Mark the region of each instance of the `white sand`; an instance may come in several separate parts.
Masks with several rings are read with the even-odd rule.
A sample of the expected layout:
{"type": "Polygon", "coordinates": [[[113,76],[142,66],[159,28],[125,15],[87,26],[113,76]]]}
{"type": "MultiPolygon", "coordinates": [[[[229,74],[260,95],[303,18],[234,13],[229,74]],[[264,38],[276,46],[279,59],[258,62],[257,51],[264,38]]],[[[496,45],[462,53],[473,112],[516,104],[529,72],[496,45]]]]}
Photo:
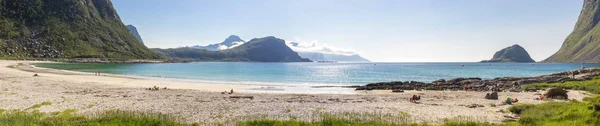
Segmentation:
{"type": "MultiPolygon", "coordinates": [[[[496,112],[508,108],[508,105],[495,107],[491,107],[490,104],[499,104],[501,100],[489,100],[483,99],[486,92],[442,91],[408,91],[404,93],[393,94],[388,91],[358,91],[353,94],[291,94],[281,91],[274,93],[258,93],[248,89],[264,87],[259,85],[210,84],[189,82],[152,80],[110,76],[96,76],[88,74],[71,74],[55,70],[44,70],[31,68],[27,65],[20,65],[19,69],[11,68],[19,63],[32,63],[28,61],[6,61],[0,60],[0,109],[23,109],[39,103],[47,101],[54,104],[38,108],[45,112],[61,111],[67,109],[77,109],[79,113],[88,114],[113,109],[167,113],[178,117],[184,122],[203,122],[208,123],[229,122],[229,123],[244,119],[263,117],[283,119],[295,118],[307,121],[313,120],[323,113],[342,113],[346,112],[359,113],[373,113],[381,115],[388,114],[393,117],[398,116],[402,111],[411,115],[411,120],[418,122],[422,121],[437,122],[443,119],[450,118],[464,117],[480,121],[499,122],[512,114],[496,112]],[[224,95],[219,92],[231,89],[237,90],[245,93],[236,93],[235,96],[253,96],[255,99],[242,99],[228,98],[232,95],[224,95]],[[422,95],[422,99],[420,104],[411,103],[406,99],[414,94],[422,95]],[[150,91],[143,89],[155,86],[168,87],[169,90],[150,91]],[[486,107],[470,108],[462,105],[481,104],[486,107]],[[33,77],[34,73],[38,73],[40,77],[33,77]]],[[[508,97],[520,99],[520,103],[527,103],[538,104],[544,102],[535,100],[535,92],[514,93],[510,92],[499,92],[500,99],[508,97]]],[[[585,92],[577,91],[569,91],[569,98],[579,100],[586,96],[585,92]]],[[[352,89],[335,89],[347,91],[352,89]]]]}

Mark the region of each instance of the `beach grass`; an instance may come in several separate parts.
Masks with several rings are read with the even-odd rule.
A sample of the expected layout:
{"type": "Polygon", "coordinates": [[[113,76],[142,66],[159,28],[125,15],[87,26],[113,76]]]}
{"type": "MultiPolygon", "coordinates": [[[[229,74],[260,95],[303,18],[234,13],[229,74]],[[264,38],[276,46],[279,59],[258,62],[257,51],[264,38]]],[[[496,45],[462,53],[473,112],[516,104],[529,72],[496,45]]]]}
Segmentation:
{"type": "MultiPolygon", "coordinates": [[[[141,112],[132,111],[112,110],[90,115],[82,115],[76,114],[77,110],[73,109],[67,109],[67,110],[56,112],[46,113],[35,110],[30,112],[25,110],[0,110],[0,126],[26,126],[70,126],[103,126],[107,125],[116,126],[192,126],[203,124],[201,123],[194,123],[190,124],[180,123],[175,117],[165,114],[141,112]]],[[[390,123],[383,121],[372,120],[370,121],[364,119],[354,118],[347,118],[335,117],[332,115],[324,114],[322,118],[317,121],[307,122],[306,121],[292,120],[262,119],[241,121],[234,123],[239,126],[346,126],[350,125],[355,126],[432,126],[436,125],[449,126],[487,126],[506,125],[504,124],[496,124],[481,122],[477,122],[465,120],[450,119],[441,124],[429,124],[426,122],[416,123],[412,122],[398,123],[390,123]]],[[[400,119],[404,121],[408,119],[400,119]]]]}
{"type": "Polygon", "coordinates": [[[516,114],[520,115],[519,123],[525,125],[575,125],[579,126],[596,125],[600,125],[600,96],[595,96],[593,97],[588,97],[581,101],[555,102],[548,102],[537,105],[522,104],[513,106],[509,108],[510,111],[516,114]]]}
{"type": "Polygon", "coordinates": [[[587,81],[572,81],[561,83],[543,83],[523,85],[524,88],[544,89],[557,87],[574,90],[581,90],[590,92],[594,96],[587,97],[580,101],[573,100],[569,101],[552,101],[536,105],[526,104],[520,104],[510,107],[509,111],[516,114],[519,114],[521,118],[519,119],[518,123],[524,125],[578,125],[576,126],[600,125],[600,94],[600,78],[597,77],[587,81]]]}
{"type": "Polygon", "coordinates": [[[562,83],[545,83],[529,84],[523,85],[522,88],[525,89],[529,88],[532,89],[544,89],[558,87],[566,89],[577,90],[581,90],[596,94],[600,94],[600,77],[595,77],[594,79],[585,81],[569,81],[562,83]]]}
{"type": "Polygon", "coordinates": [[[0,110],[0,125],[3,126],[69,126],[103,126],[107,125],[114,126],[182,126],[187,124],[179,123],[176,119],[170,116],[163,114],[140,112],[113,110],[106,111],[95,115],[86,116],[75,114],[77,110],[72,109],[69,109],[59,112],[46,113],[35,110],[31,112],[20,110],[0,110]]]}

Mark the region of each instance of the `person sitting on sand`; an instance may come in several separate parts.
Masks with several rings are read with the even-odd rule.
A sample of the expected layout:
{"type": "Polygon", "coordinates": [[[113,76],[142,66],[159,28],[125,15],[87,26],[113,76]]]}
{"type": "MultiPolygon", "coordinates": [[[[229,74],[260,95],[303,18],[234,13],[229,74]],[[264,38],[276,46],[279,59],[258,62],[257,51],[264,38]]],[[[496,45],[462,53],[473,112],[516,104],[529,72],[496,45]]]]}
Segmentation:
{"type": "Polygon", "coordinates": [[[513,101],[512,99],[512,103],[517,103],[519,101],[516,97],[513,101]]]}
{"type": "Polygon", "coordinates": [[[229,94],[233,94],[234,92],[232,88],[229,94]]]}
{"type": "Polygon", "coordinates": [[[505,100],[505,104],[512,105],[512,99],[509,97],[505,100]]]}
{"type": "Polygon", "coordinates": [[[544,96],[542,95],[541,95],[537,98],[535,99],[537,100],[544,100],[544,96]]]}

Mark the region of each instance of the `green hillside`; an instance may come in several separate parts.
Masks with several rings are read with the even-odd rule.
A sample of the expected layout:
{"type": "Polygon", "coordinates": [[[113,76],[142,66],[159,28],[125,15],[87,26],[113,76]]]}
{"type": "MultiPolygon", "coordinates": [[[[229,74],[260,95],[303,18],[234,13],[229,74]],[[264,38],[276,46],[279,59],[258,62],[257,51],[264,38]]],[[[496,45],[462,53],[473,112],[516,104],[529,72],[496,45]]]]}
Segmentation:
{"type": "Polygon", "coordinates": [[[600,9],[599,11],[600,3],[596,0],[584,0],[584,5],[577,22],[572,33],[567,37],[562,46],[557,52],[545,60],[543,62],[577,62],[592,63],[596,63],[600,62],[600,26],[596,25],[600,22],[600,9]]]}
{"type": "Polygon", "coordinates": [[[0,0],[0,58],[111,58],[134,59],[153,59],[160,57],[150,50],[135,38],[121,21],[119,16],[109,0],[0,0]]]}

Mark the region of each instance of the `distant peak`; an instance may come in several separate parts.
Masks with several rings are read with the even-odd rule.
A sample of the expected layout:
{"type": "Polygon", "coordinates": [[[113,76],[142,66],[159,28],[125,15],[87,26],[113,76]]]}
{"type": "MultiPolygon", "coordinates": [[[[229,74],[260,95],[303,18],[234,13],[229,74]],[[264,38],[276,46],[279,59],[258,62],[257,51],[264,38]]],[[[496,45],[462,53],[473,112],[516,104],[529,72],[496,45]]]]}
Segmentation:
{"type": "Polygon", "coordinates": [[[230,35],[228,38],[227,37],[225,41],[229,41],[227,40],[232,41],[243,41],[239,36],[235,35],[230,35]]]}
{"type": "Polygon", "coordinates": [[[273,36],[268,36],[260,38],[255,38],[250,41],[266,40],[283,40],[278,38],[277,38],[273,36]]]}
{"type": "Polygon", "coordinates": [[[512,45],[512,47],[521,47],[521,46],[517,44],[513,44],[515,45],[512,45]]]}
{"type": "Polygon", "coordinates": [[[239,37],[240,36],[235,35],[231,35],[225,39],[221,44],[225,45],[230,46],[235,42],[246,42],[239,37]]]}

